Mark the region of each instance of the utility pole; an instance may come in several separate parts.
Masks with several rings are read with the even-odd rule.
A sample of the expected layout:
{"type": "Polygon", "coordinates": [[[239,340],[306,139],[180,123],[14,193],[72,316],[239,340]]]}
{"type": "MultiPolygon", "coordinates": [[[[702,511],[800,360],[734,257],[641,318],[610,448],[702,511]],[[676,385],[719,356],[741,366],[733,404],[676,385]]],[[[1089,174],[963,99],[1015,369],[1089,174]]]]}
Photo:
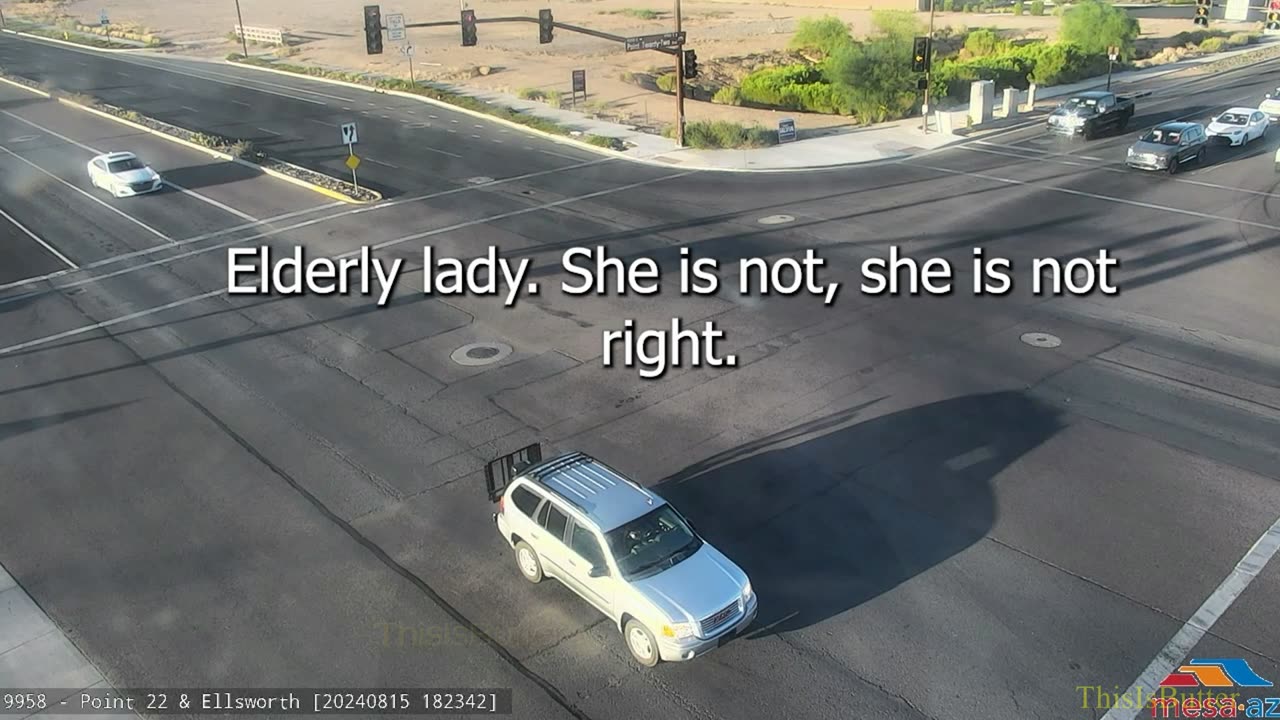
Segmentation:
{"type": "MultiPolygon", "coordinates": [[[[685,123],[684,100],[685,93],[684,82],[684,54],[683,41],[677,46],[676,63],[676,130],[675,134],[678,147],[684,148],[685,144],[685,123]]],[[[675,0],[674,16],[676,34],[680,33],[682,29],[681,8],[681,0],[675,0]]]]}
{"type": "MultiPolygon", "coordinates": [[[[931,57],[926,58],[927,62],[924,76],[925,80],[922,109],[922,133],[928,134],[929,102],[929,89],[931,77],[931,57]]],[[[935,11],[937,0],[929,0],[929,8],[930,14],[929,18],[928,45],[928,51],[931,56],[932,53],[935,28],[934,22],[935,18],[935,11]]]]}
{"type": "Polygon", "coordinates": [[[245,28],[243,21],[239,0],[235,0],[238,24],[244,57],[248,60],[249,54],[247,48],[247,44],[245,28]]]}

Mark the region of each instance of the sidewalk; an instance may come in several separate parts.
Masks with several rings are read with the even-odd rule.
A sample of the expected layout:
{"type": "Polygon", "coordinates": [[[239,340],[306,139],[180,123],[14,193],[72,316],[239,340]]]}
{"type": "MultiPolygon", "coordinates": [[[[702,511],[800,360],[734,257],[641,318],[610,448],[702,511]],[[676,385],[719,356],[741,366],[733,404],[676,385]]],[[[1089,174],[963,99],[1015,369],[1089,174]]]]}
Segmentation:
{"type": "MultiPolygon", "coordinates": [[[[7,572],[0,565],[0,688],[12,690],[58,689],[77,692],[85,689],[110,687],[101,674],[67,638],[7,572]]],[[[57,703],[65,698],[47,697],[48,703],[55,707],[28,716],[37,720],[53,720],[64,715],[56,712],[57,703]]],[[[122,720],[122,715],[95,715],[78,714],[71,716],[82,720],[95,717],[122,720]]],[[[19,712],[14,718],[21,718],[29,715],[19,712]]]]}

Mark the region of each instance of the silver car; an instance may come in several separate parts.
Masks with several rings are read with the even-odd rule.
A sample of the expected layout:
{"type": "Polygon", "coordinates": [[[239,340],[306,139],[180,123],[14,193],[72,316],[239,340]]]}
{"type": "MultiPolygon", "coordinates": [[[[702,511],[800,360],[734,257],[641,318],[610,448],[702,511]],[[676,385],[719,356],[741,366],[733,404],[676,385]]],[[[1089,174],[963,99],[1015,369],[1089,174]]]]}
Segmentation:
{"type": "Polygon", "coordinates": [[[662,661],[686,661],[709,652],[744,630],[755,618],[759,603],[746,573],[706,541],[671,504],[593,458],[577,451],[542,462],[540,445],[533,445],[489,463],[486,475],[490,499],[500,503],[493,519],[502,537],[514,549],[517,567],[527,580],[535,583],[552,576],[602,612],[620,631],[633,658],[648,668],[662,661]]]}
{"type": "Polygon", "coordinates": [[[1169,122],[1155,127],[1144,134],[1128,149],[1126,164],[1137,169],[1163,171],[1174,174],[1187,162],[1202,163],[1207,149],[1208,139],[1204,126],[1198,123],[1184,122],[1169,122]]]}

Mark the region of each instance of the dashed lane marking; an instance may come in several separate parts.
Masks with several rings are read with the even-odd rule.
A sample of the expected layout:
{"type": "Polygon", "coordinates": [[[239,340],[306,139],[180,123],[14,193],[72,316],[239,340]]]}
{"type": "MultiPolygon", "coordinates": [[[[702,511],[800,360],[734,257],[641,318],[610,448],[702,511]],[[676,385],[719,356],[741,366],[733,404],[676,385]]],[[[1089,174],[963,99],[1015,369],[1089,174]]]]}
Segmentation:
{"type": "MultiPolygon", "coordinates": [[[[94,276],[70,283],[60,284],[53,290],[60,290],[87,284],[165,264],[189,257],[259,240],[286,232],[316,225],[353,215],[389,208],[408,203],[421,202],[471,191],[480,188],[497,186],[570,171],[614,161],[614,158],[598,158],[563,167],[537,171],[500,179],[488,179],[482,182],[417,196],[387,201],[371,206],[351,208],[342,202],[335,202],[189,238],[167,245],[144,249],[107,258],[84,266],[81,270],[93,270],[128,260],[227,235],[256,226],[340,206],[346,208],[340,212],[265,231],[260,233],[120,270],[110,274],[94,276]]],[[[1,291],[59,277],[70,272],[66,270],[0,285],[1,291]]],[[[13,301],[20,296],[0,299],[0,305],[13,301]]]]}
{"type": "Polygon", "coordinates": [[[65,264],[71,269],[78,269],[77,265],[54,247],[38,236],[9,214],[0,208],[0,214],[13,225],[65,264]]]}
{"type": "Polygon", "coordinates": [[[84,190],[78,187],[31,161],[13,152],[6,147],[0,146],[0,151],[26,164],[102,207],[134,224],[170,244],[174,242],[171,237],[84,190]]]}
{"type": "MultiPolygon", "coordinates": [[[[574,203],[594,198],[628,191],[640,187],[691,175],[698,171],[685,171],[585,194],[463,222],[382,242],[369,247],[371,252],[441,234],[574,203]]],[[[215,290],[107,320],[9,346],[0,349],[0,356],[44,345],[113,326],[226,294],[225,287],[215,290]]],[[[356,255],[364,251],[360,248],[337,255],[333,259],[338,260],[356,255]]]]}
{"type": "Polygon", "coordinates": [[[911,166],[943,173],[977,178],[1005,184],[1024,186],[1112,203],[1144,208],[1169,213],[1183,215],[1272,231],[1280,232],[1280,225],[1247,220],[1152,203],[1109,196],[1036,182],[1005,178],[984,173],[958,170],[915,163],[903,163],[911,166]]]}

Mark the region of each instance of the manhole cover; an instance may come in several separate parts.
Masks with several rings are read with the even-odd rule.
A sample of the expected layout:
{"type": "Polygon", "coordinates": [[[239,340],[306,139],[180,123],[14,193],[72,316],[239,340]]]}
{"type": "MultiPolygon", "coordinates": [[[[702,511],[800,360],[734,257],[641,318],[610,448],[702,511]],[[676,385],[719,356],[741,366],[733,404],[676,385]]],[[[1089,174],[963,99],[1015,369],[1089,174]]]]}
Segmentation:
{"type": "Polygon", "coordinates": [[[472,343],[459,348],[452,353],[451,358],[455,363],[465,366],[481,366],[496,363],[508,357],[514,351],[510,346],[502,343],[472,343]]]}
{"type": "Polygon", "coordinates": [[[1051,334],[1039,332],[1024,333],[1020,339],[1026,344],[1034,347],[1043,348],[1055,348],[1061,345],[1061,339],[1051,334]]]}
{"type": "Polygon", "coordinates": [[[795,220],[794,216],[786,215],[771,215],[758,220],[759,224],[769,225],[789,223],[795,220]]]}
{"type": "Polygon", "coordinates": [[[473,184],[482,184],[489,183],[493,182],[493,178],[489,177],[481,176],[473,177],[467,180],[468,183],[473,184]]]}

